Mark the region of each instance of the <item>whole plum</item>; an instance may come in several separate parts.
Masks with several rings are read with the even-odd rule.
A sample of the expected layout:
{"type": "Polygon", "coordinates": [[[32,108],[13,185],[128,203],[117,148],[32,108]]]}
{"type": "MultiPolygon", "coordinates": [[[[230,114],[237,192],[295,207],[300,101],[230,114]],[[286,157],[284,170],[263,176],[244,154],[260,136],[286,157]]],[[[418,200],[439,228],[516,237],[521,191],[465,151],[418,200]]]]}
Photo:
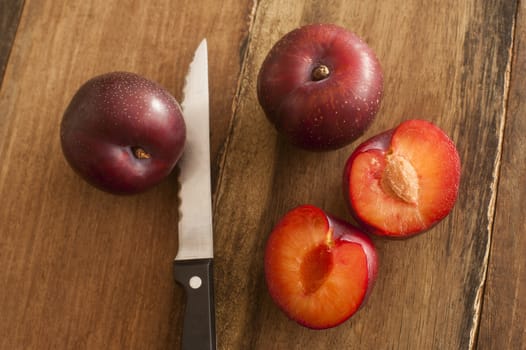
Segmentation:
{"type": "Polygon", "coordinates": [[[383,75],[379,62],[371,48],[353,32],[332,24],[314,24],[301,27],[290,32],[280,39],[272,48],[263,62],[259,72],[257,86],[258,99],[268,119],[282,135],[292,143],[305,149],[322,151],[340,148],[350,143],[362,135],[372,122],[379,108],[383,92],[383,75]]]}
{"type": "Polygon", "coordinates": [[[162,181],[172,170],[183,152],[186,136],[186,129],[181,109],[175,98],[157,83],[133,73],[125,72],[112,72],[92,78],[82,85],[73,97],[63,115],[60,132],[61,144],[64,156],[73,169],[84,179],[98,188],[111,193],[120,194],[130,194],[143,191],[162,181]]]}

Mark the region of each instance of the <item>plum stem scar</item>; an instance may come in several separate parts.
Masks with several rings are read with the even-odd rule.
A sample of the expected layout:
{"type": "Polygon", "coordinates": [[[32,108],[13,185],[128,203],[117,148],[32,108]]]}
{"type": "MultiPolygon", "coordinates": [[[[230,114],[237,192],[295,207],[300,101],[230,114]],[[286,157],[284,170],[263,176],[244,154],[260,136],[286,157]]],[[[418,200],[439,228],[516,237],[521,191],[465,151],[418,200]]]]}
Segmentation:
{"type": "Polygon", "coordinates": [[[312,78],[314,81],[318,81],[322,80],[326,78],[330,75],[330,71],[328,67],[325,65],[321,64],[312,70],[312,78]]]}
{"type": "Polygon", "coordinates": [[[152,156],[143,149],[144,148],[138,147],[132,147],[132,149],[134,156],[138,159],[150,159],[151,157],[152,156]]]}

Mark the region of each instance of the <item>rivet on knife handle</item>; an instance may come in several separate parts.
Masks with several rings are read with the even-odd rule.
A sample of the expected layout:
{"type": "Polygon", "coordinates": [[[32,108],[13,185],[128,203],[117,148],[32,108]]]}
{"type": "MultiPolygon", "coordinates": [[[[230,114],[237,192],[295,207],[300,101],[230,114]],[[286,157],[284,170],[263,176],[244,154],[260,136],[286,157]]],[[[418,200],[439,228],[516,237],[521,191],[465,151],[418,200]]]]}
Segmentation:
{"type": "Polygon", "coordinates": [[[178,260],[174,261],[174,272],[175,280],[183,286],[186,294],[186,305],[184,313],[184,322],[181,346],[182,350],[207,350],[216,348],[215,331],[215,318],[213,294],[213,259],[195,259],[193,260],[178,260]]]}

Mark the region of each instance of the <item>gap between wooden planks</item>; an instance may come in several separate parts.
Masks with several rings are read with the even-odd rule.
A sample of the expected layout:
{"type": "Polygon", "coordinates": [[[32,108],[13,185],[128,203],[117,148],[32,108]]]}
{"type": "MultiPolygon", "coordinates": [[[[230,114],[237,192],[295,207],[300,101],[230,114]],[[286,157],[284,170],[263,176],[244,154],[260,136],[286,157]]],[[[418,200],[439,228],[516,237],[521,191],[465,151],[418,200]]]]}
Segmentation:
{"type": "Polygon", "coordinates": [[[11,49],[18,25],[24,2],[23,0],[4,0],[0,2],[0,78],[0,87],[1,87],[3,79],[5,68],[6,67],[11,49]]]}
{"type": "Polygon", "coordinates": [[[526,240],[522,233],[526,231],[526,212],[522,204],[526,198],[526,169],[524,159],[526,124],[523,117],[526,110],[524,91],[526,86],[523,77],[526,67],[526,60],[523,52],[526,39],[526,27],[525,22],[526,6],[525,2],[518,2],[513,33],[514,44],[510,50],[513,56],[510,62],[508,92],[504,109],[506,123],[503,133],[502,155],[497,197],[489,262],[478,341],[478,349],[522,349],[526,347],[525,313],[526,305],[523,298],[526,288],[525,272],[526,268],[526,260],[523,255],[526,250],[526,240]]]}

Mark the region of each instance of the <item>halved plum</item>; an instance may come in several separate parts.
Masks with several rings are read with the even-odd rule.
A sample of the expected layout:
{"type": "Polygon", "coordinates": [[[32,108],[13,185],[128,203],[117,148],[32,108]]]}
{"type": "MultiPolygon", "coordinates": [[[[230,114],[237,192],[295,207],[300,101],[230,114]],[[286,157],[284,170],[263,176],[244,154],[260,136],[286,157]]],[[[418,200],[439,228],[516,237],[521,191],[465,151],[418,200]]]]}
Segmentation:
{"type": "Polygon", "coordinates": [[[265,275],[270,294],[275,302],[289,318],[308,328],[319,329],[333,327],[345,321],[358,310],[371,290],[377,273],[377,255],[372,241],[363,233],[348,223],[327,214],[319,208],[309,205],[303,205],[288,212],[275,227],[268,240],[265,253],[265,275]]]}
{"type": "Polygon", "coordinates": [[[356,220],[371,233],[396,238],[405,238],[428,230],[448,215],[455,204],[458,194],[461,170],[460,158],[454,143],[442,130],[430,122],[422,120],[409,120],[401,123],[398,127],[375,136],[361,144],[351,155],[346,164],[344,174],[344,190],[352,213],[356,220]]]}

